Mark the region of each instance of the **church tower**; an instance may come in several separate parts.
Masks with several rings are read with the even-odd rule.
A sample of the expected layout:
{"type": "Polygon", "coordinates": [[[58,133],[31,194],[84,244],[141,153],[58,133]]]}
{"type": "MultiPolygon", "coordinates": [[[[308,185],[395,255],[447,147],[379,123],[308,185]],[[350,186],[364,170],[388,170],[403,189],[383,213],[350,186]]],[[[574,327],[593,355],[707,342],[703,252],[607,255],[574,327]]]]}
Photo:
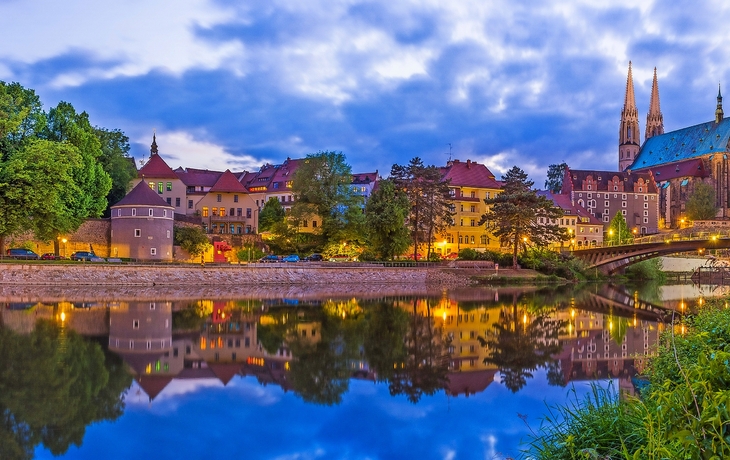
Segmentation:
{"type": "Polygon", "coordinates": [[[636,107],[632,74],[631,62],[629,62],[628,74],[626,86],[625,100],[621,116],[619,139],[619,170],[624,171],[632,164],[639,151],[640,143],[640,137],[638,115],[638,111],[636,107]]]}
{"type": "Polygon", "coordinates": [[[660,107],[657,78],[656,68],[654,68],[654,72],[651,96],[650,105],[647,115],[647,122],[645,132],[645,141],[654,136],[664,134],[663,117],[660,107]]]}
{"type": "Polygon", "coordinates": [[[716,109],[715,116],[715,123],[719,123],[723,120],[724,116],[722,105],[722,98],[720,90],[720,86],[718,85],[717,107],[716,109]]]}

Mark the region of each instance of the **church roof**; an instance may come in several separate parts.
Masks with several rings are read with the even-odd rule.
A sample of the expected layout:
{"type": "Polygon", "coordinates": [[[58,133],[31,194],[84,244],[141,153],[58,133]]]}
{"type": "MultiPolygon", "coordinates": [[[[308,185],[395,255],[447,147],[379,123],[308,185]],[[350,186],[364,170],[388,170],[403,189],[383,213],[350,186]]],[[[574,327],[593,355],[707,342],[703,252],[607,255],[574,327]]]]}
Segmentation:
{"type": "Polygon", "coordinates": [[[140,181],[127,195],[114,205],[111,208],[122,206],[156,206],[172,208],[159,194],[152,190],[145,181],[140,181]]]}
{"type": "Polygon", "coordinates": [[[139,169],[138,173],[138,177],[150,178],[173,179],[178,179],[177,175],[158,154],[152,154],[146,164],[139,169]]]}
{"type": "Polygon", "coordinates": [[[577,170],[566,168],[562,191],[564,193],[569,193],[575,191],[589,191],[582,188],[584,183],[589,176],[596,182],[596,188],[591,191],[609,191],[609,181],[613,186],[613,179],[616,178],[624,183],[624,192],[632,193],[634,189],[634,185],[639,179],[643,179],[647,185],[647,193],[657,193],[656,183],[652,175],[647,171],[612,171],[590,170],[577,170]]]}
{"type": "Polygon", "coordinates": [[[727,153],[730,140],[730,118],[724,118],[718,123],[712,121],[655,136],[647,140],[641,148],[634,162],[629,169],[636,170],[642,170],[656,166],[708,155],[727,153]]]}
{"type": "Polygon", "coordinates": [[[230,170],[226,170],[219,178],[210,190],[210,192],[225,193],[247,193],[247,190],[230,170]]]}
{"type": "Polygon", "coordinates": [[[705,177],[709,176],[709,172],[705,168],[704,162],[699,158],[698,158],[672,163],[654,166],[645,170],[652,174],[656,182],[662,182],[673,179],[683,177],[705,177]]]}
{"type": "Polygon", "coordinates": [[[502,185],[496,180],[494,175],[485,165],[469,160],[462,162],[458,160],[449,161],[448,166],[440,168],[442,176],[444,180],[450,180],[450,186],[459,186],[500,189],[502,185]]]}

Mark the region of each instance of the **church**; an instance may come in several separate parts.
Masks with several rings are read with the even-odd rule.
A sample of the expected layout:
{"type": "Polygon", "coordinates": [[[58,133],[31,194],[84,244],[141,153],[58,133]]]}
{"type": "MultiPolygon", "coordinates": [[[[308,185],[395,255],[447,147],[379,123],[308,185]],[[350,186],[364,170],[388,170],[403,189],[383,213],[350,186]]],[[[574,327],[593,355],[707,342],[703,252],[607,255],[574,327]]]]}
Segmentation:
{"type": "Polygon", "coordinates": [[[656,184],[659,192],[659,220],[664,222],[664,227],[677,228],[684,222],[686,203],[697,183],[704,182],[714,187],[718,219],[728,219],[730,215],[730,172],[728,168],[728,155],[730,151],[730,119],[724,119],[721,93],[718,87],[717,104],[714,120],[665,133],[660,103],[656,69],[654,71],[651,95],[644,136],[644,144],[640,143],[639,117],[635,99],[631,63],[629,64],[624,103],[621,115],[619,138],[619,170],[631,173],[649,173],[656,184]]]}

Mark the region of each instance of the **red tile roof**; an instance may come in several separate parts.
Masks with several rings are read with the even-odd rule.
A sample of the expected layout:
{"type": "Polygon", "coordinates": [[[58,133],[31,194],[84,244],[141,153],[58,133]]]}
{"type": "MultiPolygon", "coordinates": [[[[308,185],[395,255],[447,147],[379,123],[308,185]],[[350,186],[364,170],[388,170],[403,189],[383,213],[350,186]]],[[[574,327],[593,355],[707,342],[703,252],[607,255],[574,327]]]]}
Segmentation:
{"type": "Polygon", "coordinates": [[[501,188],[501,183],[495,180],[495,176],[485,165],[469,160],[462,162],[458,160],[453,160],[445,167],[440,168],[443,178],[450,181],[450,186],[464,186],[469,187],[492,188],[497,189],[501,188]]]}
{"type": "Polygon", "coordinates": [[[243,363],[208,363],[208,366],[219,380],[226,386],[234,376],[238,375],[241,371],[243,363]]]}
{"type": "Polygon", "coordinates": [[[226,170],[219,178],[210,190],[210,192],[225,193],[247,193],[247,190],[230,170],[226,170]]]}
{"type": "Polygon", "coordinates": [[[184,170],[181,168],[176,171],[179,177],[188,188],[192,186],[213,187],[223,173],[219,171],[201,170],[200,169],[188,168],[184,170]]]}
{"type": "Polygon", "coordinates": [[[139,385],[149,397],[150,401],[154,400],[165,387],[171,382],[173,378],[169,376],[139,375],[136,379],[139,385]]]}
{"type": "Polygon", "coordinates": [[[375,172],[365,173],[356,173],[352,174],[352,184],[368,184],[377,181],[378,175],[377,169],[375,172]]]}
{"type": "Polygon", "coordinates": [[[157,193],[151,189],[145,181],[141,181],[123,198],[118,202],[112,206],[112,208],[120,206],[158,206],[175,209],[170,205],[157,193]]]}
{"type": "Polygon", "coordinates": [[[151,178],[176,179],[179,177],[176,174],[158,154],[152,154],[149,160],[146,164],[139,169],[138,173],[138,177],[151,178]]]}
{"type": "MultiPolygon", "coordinates": [[[[569,194],[556,194],[549,191],[538,191],[538,195],[544,196],[564,211],[565,216],[574,216],[584,218],[588,218],[589,220],[588,224],[593,225],[604,225],[601,221],[590,213],[589,213],[587,209],[578,205],[574,205],[571,201],[569,194]]],[[[586,224],[586,222],[582,222],[579,220],[575,223],[586,224]]]]}
{"type": "Polygon", "coordinates": [[[682,177],[705,177],[709,176],[709,172],[705,169],[703,160],[699,158],[673,163],[664,164],[634,171],[637,172],[650,172],[654,177],[655,181],[660,182],[682,177]]]}

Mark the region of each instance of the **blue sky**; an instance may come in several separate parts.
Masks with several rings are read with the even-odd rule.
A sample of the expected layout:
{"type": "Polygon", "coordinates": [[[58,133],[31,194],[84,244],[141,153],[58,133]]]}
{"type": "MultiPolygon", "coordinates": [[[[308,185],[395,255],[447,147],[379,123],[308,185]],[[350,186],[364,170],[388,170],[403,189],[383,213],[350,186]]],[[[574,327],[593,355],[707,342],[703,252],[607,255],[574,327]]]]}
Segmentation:
{"type": "Polygon", "coordinates": [[[130,138],[134,157],[148,155],[152,132],[156,130],[160,152],[171,166],[254,170],[266,162],[277,163],[321,150],[343,151],[356,173],[377,169],[386,176],[394,162],[403,164],[418,155],[428,164],[445,165],[451,148],[453,158],[483,162],[498,176],[516,164],[542,187],[547,165],[564,161],[574,168],[616,169],[618,127],[629,59],[632,63],[642,132],[645,126],[653,69],[656,65],[666,131],[712,120],[718,82],[730,91],[729,4],[721,0],[532,2],[525,0],[386,0],[228,1],[224,0],[96,1],[0,0],[0,81],[16,81],[37,91],[47,108],[63,100],[89,113],[93,124],[123,130],[130,138]]]}

